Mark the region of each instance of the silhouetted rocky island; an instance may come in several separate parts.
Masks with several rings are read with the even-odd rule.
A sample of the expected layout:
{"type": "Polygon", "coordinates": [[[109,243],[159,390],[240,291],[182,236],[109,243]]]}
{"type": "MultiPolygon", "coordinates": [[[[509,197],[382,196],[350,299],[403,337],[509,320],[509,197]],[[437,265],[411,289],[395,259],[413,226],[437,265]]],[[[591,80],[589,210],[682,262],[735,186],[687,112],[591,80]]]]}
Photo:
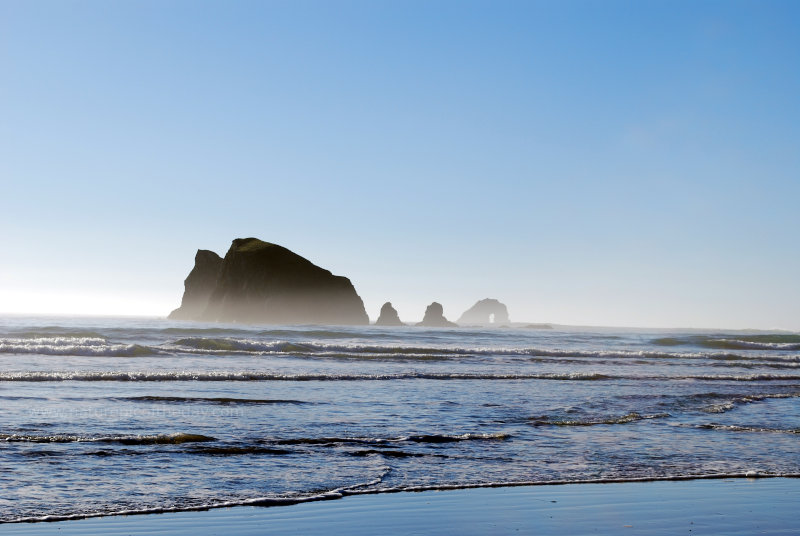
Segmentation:
{"type": "Polygon", "coordinates": [[[382,326],[406,326],[399,318],[397,310],[395,310],[390,302],[386,302],[382,307],[378,318],[375,325],[382,326]]]}
{"type": "Polygon", "coordinates": [[[469,309],[462,314],[458,321],[459,324],[477,324],[481,325],[494,324],[505,324],[509,323],[509,318],[507,306],[495,299],[486,298],[477,302],[469,309]]]}
{"type": "Polygon", "coordinates": [[[176,309],[168,316],[172,319],[183,320],[199,319],[205,311],[210,297],[215,288],[218,277],[224,260],[214,252],[207,250],[197,250],[194,266],[184,283],[185,289],[180,308],[176,309]]]}
{"type": "Polygon", "coordinates": [[[449,321],[444,317],[442,305],[437,302],[434,302],[427,307],[423,320],[416,326],[433,327],[459,327],[456,323],[449,321]]]}
{"type": "Polygon", "coordinates": [[[211,251],[199,250],[195,259],[195,266],[185,281],[185,291],[181,306],[168,316],[172,319],[254,323],[302,324],[368,324],[369,320],[362,301],[348,278],[337,276],[283,247],[253,238],[235,239],[223,260],[211,251]]]}

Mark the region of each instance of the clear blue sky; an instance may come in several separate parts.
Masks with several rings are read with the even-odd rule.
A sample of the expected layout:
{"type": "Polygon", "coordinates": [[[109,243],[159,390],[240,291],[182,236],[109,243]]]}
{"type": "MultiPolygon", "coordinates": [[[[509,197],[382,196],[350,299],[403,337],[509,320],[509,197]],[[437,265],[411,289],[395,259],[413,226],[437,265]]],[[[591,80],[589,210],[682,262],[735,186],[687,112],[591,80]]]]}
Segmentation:
{"type": "Polygon", "coordinates": [[[0,311],[165,314],[178,305],[196,248],[225,252],[234,237],[254,236],[283,245],[354,282],[373,320],[383,302],[391,299],[404,319],[420,318],[428,302],[439,300],[452,320],[477,299],[494,296],[508,304],[512,320],[607,325],[784,328],[800,330],[800,1],[363,1],[0,1],[0,311]]]}

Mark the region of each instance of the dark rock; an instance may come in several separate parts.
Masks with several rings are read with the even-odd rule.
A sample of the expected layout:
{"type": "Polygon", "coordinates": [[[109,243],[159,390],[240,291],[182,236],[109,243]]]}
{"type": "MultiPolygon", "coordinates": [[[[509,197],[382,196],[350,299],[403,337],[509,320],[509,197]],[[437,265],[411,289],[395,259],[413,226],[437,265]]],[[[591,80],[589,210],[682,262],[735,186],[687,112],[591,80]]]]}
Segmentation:
{"type": "Polygon", "coordinates": [[[362,301],[347,277],[337,276],[283,247],[252,238],[234,240],[222,263],[215,287],[208,299],[207,306],[201,315],[192,319],[211,321],[254,323],[302,324],[368,324],[369,320],[362,301]]]}
{"type": "Polygon", "coordinates": [[[457,327],[457,324],[449,321],[444,317],[442,305],[437,302],[434,302],[427,307],[423,320],[416,326],[439,327],[457,327]]]}
{"type": "Polygon", "coordinates": [[[460,324],[505,324],[509,323],[509,317],[507,307],[496,299],[487,298],[477,302],[469,309],[462,314],[458,321],[460,324]]]}
{"type": "Polygon", "coordinates": [[[185,289],[180,307],[171,312],[168,318],[180,320],[196,319],[205,311],[208,301],[216,286],[217,279],[223,262],[222,258],[214,252],[207,250],[197,250],[194,267],[184,282],[185,289]]]}
{"type": "Polygon", "coordinates": [[[381,308],[379,317],[374,325],[385,326],[404,326],[405,324],[400,321],[397,311],[393,307],[390,302],[386,302],[381,308]]]}

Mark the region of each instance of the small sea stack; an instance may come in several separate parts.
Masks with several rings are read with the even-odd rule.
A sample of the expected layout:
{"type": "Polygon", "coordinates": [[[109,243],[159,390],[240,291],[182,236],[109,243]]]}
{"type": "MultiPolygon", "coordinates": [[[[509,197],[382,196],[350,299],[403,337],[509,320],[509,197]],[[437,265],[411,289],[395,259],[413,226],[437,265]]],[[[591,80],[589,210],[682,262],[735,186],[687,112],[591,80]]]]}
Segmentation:
{"type": "Polygon", "coordinates": [[[422,322],[418,323],[417,326],[428,327],[457,327],[459,325],[446,319],[443,314],[443,308],[441,304],[437,302],[432,302],[427,308],[422,322]]]}
{"type": "Polygon", "coordinates": [[[380,326],[406,326],[399,318],[397,310],[393,308],[391,302],[386,302],[381,308],[380,313],[375,325],[380,326]]]}

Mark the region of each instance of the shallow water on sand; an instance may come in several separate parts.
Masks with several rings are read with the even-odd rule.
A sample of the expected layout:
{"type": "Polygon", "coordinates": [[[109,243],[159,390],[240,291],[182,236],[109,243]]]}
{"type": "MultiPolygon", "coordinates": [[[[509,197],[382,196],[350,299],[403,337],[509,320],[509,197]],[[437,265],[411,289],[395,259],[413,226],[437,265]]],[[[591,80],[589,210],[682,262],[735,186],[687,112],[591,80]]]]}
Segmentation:
{"type": "Polygon", "coordinates": [[[6,317],[0,321],[0,520],[186,508],[386,490],[453,487],[505,483],[655,478],[715,474],[800,474],[800,334],[559,328],[455,329],[239,326],[178,323],[159,319],[6,317]]]}

